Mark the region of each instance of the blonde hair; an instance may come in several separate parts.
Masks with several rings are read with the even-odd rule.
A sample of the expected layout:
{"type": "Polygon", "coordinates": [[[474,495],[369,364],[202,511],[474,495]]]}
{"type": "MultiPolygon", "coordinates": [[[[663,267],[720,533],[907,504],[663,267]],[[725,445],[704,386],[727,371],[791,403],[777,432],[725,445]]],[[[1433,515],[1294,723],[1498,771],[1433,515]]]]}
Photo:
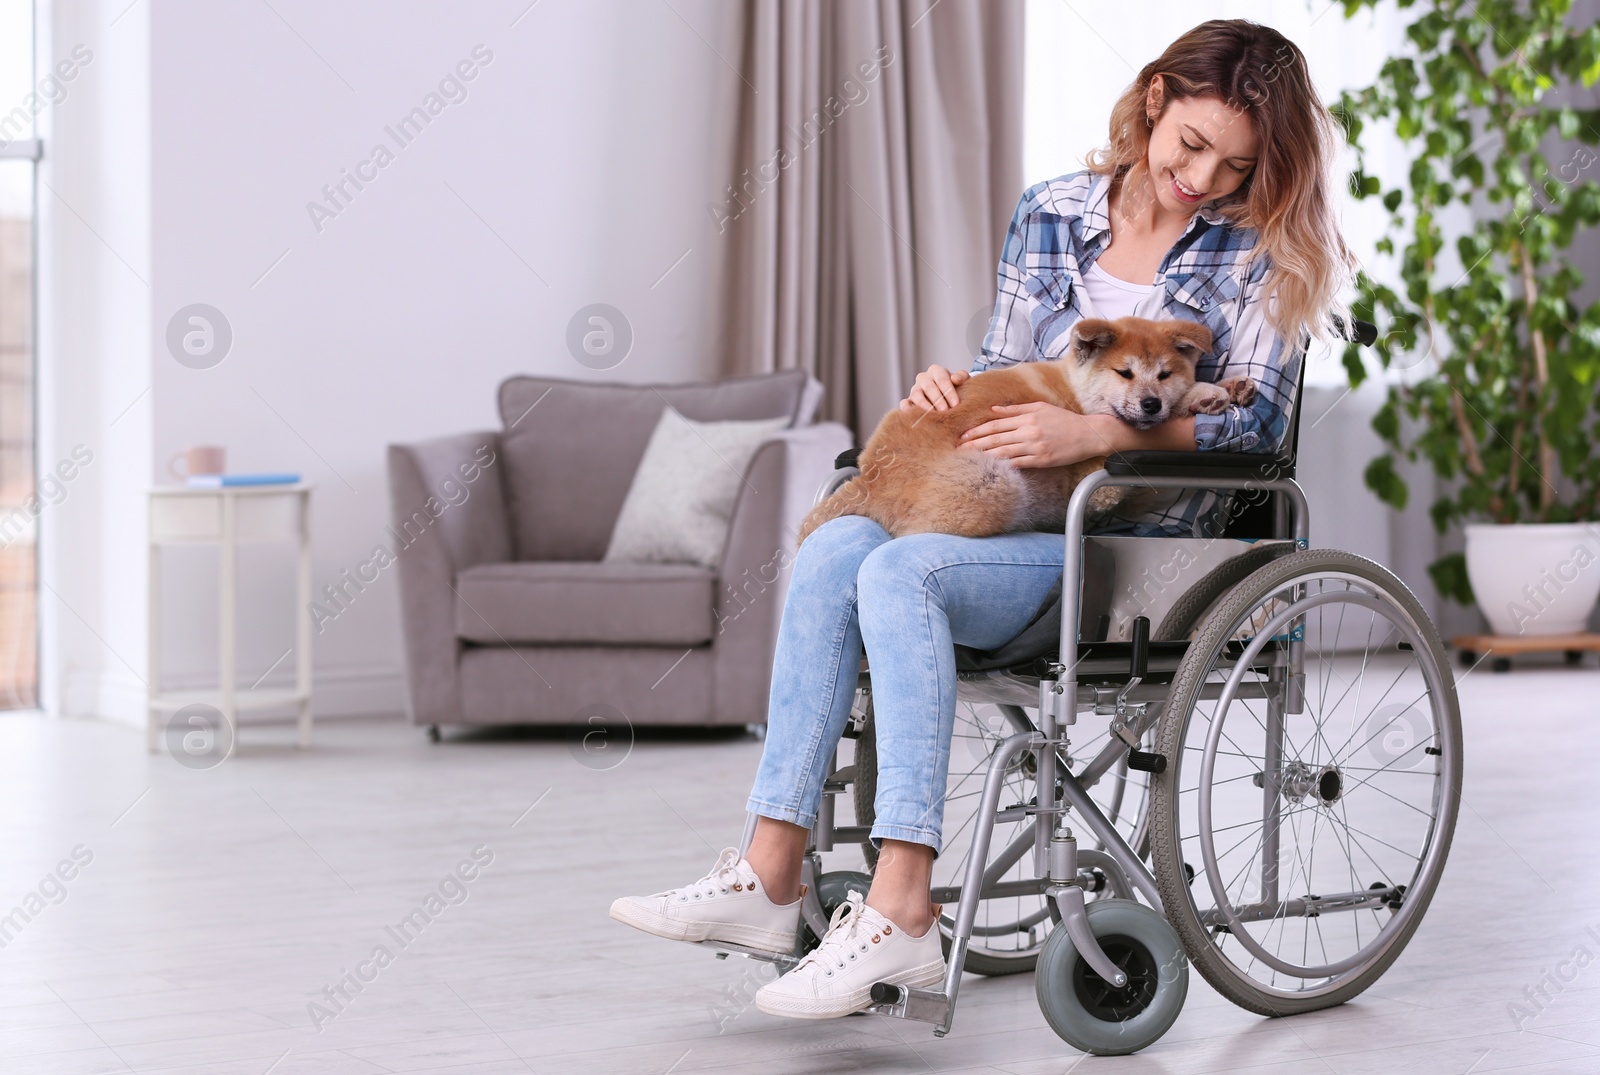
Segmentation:
{"type": "Polygon", "coordinates": [[[1349,322],[1349,309],[1339,296],[1357,263],[1342,237],[1329,193],[1343,131],[1315,93],[1303,53],[1277,30],[1246,20],[1209,20],[1182,35],[1142,70],[1112,108],[1109,143],[1088,156],[1088,168],[1119,183],[1130,168],[1145,167],[1150,140],[1147,101],[1152,78],[1159,73],[1163,80],[1162,112],[1173,98],[1218,97],[1232,116],[1248,115],[1261,145],[1257,163],[1239,190],[1214,206],[1231,224],[1256,230],[1258,241],[1249,258],[1265,255],[1270,259],[1267,287],[1269,323],[1293,346],[1299,346],[1299,329],[1326,339],[1332,314],[1349,322]]]}

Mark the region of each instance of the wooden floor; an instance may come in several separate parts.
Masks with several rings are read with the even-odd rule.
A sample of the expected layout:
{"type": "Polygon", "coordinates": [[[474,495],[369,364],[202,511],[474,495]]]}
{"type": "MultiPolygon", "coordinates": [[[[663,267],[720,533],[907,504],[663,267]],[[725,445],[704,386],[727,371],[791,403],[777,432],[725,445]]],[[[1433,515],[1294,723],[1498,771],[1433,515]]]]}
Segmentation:
{"type": "Polygon", "coordinates": [[[741,831],[742,804],[761,746],[748,736],[640,736],[596,758],[560,735],[469,735],[437,745],[396,720],[321,724],[312,751],[295,752],[289,726],[247,728],[238,754],[215,769],[195,771],[142,751],[142,734],[126,727],[17,714],[0,718],[0,914],[17,905],[37,912],[0,923],[0,1071],[33,1073],[184,1072],[224,1075],[399,1072],[765,1073],[1092,1072],[1407,1073],[1600,1072],[1600,671],[1591,667],[1476,671],[1461,682],[1467,745],[1466,802],[1443,886],[1410,948],[1374,988],[1341,1008],[1275,1021],[1234,1009],[1194,974],[1186,1010],[1163,1040],[1134,1058],[1085,1058],[1059,1041],[1041,1019],[1030,978],[965,979],[953,1033],[936,1040],[928,1026],[864,1016],[811,1024],[763,1016],[748,1000],[765,978],[756,965],[640,935],[606,918],[611,899],[690,881],[741,831]],[[1564,965],[1572,975],[1540,1012],[1517,1019],[1527,988],[1564,965]],[[45,875],[75,851],[86,864],[60,887],[45,875]],[[475,850],[483,866],[466,886],[445,879],[475,850]],[[435,913],[401,926],[433,894],[435,913]]]}

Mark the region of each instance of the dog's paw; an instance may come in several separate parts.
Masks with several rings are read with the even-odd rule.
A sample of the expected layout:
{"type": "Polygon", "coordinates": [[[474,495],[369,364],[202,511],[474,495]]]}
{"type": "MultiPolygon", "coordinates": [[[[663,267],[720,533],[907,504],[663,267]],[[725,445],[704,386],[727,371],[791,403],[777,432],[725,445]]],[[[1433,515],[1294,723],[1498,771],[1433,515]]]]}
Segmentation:
{"type": "Polygon", "coordinates": [[[1186,407],[1190,414],[1203,414],[1214,415],[1223,413],[1231,403],[1230,392],[1221,385],[1203,382],[1197,383],[1185,399],[1186,407]]]}
{"type": "Polygon", "coordinates": [[[1231,401],[1236,404],[1248,406],[1256,399],[1258,392],[1257,383],[1247,375],[1223,380],[1218,385],[1226,390],[1231,401]]]}

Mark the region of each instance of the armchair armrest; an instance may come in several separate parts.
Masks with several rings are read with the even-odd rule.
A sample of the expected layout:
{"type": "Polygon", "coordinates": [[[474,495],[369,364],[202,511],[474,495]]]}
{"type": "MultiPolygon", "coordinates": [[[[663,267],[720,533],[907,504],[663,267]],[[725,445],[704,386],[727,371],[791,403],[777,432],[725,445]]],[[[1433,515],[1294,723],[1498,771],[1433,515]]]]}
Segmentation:
{"type": "Polygon", "coordinates": [[[460,645],[455,632],[455,577],[461,569],[480,563],[510,560],[511,544],[499,458],[499,433],[477,432],[388,448],[391,524],[387,538],[397,558],[411,715],[414,724],[452,723],[460,719],[456,668],[460,645]]]}
{"type": "Polygon", "coordinates": [[[445,557],[453,574],[478,563],[506,561],[512,558],[510,532],[500,458],[499,432],[473,432],[407,445],[390,445],[388,451],[393,538],[408,551],[415,549],[445,557]]]}
{"type": "Polygon", "coordinates": [[[780,431],[760,446],[747,467],[722,555],[713,610],[714,621],[715,708],[720,722],[764,723],[774,646],[800,523],[810,509],[817,486],[833,471],[834,456],[851,444],[851,432],[839,423],[823,423],[780,431]]]}

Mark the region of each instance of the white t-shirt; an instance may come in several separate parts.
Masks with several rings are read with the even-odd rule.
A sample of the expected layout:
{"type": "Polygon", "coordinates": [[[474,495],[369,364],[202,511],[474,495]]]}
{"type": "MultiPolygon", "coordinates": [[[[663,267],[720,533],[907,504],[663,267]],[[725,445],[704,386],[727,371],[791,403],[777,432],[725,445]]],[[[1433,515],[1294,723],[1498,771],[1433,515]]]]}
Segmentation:
{"type": "Polygon", "coordinates": [[[1112,276],[1100,267],[1097,261],[1084,275],[1084,282],[1090,304],[1096,316],[1112,320],[1133,315],[1137,306],[1154,291],[1154,284],[1139,285],[1112,276]]]}

